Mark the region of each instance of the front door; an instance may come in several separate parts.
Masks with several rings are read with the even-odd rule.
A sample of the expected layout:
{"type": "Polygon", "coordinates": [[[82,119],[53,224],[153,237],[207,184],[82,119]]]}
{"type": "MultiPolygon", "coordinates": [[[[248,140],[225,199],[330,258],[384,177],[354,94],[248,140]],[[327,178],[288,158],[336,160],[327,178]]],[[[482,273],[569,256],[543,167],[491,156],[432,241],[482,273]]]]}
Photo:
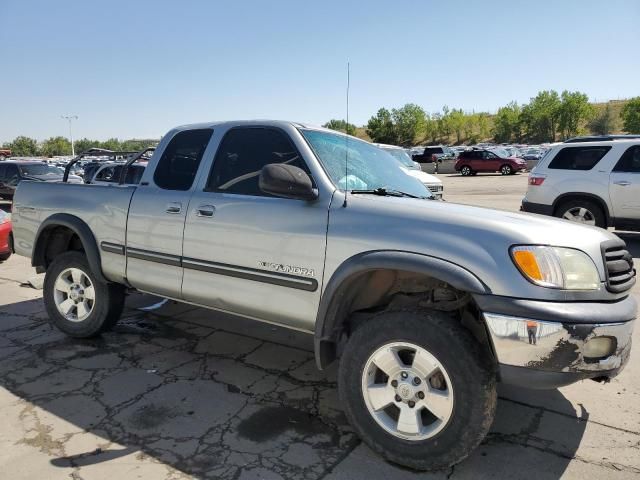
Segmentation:
{"type": "Polygon", "coordinates": [[[143,177],[133,196],[130,206],[127,227],[127,279],[132,286],[141,290],[168,297],[179,298],[181,294],[182,274],[181,259],[184,224],[190,200],[201,161],[212,134],[212,129],[199,129],[179,132],[171,136],[154,169],[152,164],[143,177]]]}
{"type": "Polygon", "coordinates": [[[640,219],[640,146],[636,145],[627,149],[618,162],[611,173],[610,178],[610,196],[614,215],[617,220],[625,219],[639,221],[640,219]]]}
{"type": "Polygon", "coordinates": [[[259,175],[263,166],[272,163],[286,163],[310,171],[288,133],[272,127],[237,127],[229,130],[220,141],[210,173],[200,189],[194,193],[185,224],[183,298],[188,301],[273,323],[308,331],[313,329],[320,296],[320,284],[323,272],[330,195],[324,194],[313,202],[272,197],[259,189],[259,175]]]}

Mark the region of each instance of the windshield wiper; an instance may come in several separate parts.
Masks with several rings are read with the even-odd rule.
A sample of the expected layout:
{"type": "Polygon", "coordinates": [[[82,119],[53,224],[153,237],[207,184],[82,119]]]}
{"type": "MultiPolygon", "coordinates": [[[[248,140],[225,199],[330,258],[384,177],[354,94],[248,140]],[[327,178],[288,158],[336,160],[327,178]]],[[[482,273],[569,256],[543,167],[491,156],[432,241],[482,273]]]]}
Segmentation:
{"type": "Polygon", "coordinates": [[[404,197],[422,199],[429,198],[431,197],[424,197],[418,196],[397,190],[393,189],[388,189],[384,187],[380,187],[375,189],[370,189],[350,190],[350,193],[355,194],[372,194],[374,195],[385,196],[404,197]]]}

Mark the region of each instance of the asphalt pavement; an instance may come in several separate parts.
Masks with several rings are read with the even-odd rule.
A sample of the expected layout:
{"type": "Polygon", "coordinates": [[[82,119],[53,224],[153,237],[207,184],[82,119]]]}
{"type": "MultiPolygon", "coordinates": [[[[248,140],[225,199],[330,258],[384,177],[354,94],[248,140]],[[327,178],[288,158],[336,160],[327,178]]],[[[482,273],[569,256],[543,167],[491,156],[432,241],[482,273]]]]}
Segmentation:
{"type": "MultiPolygon", "coordinates": [[[[92,340],[76,340],[65,337],[48,323],[39,290],[32,287],[34,274],[27,259],[14,256],[0,267],[0,473],[2,479],[181,479],[185,478],[370,480],[374,479],[593,478],[640,478],[640,349],[634,349],[627,369],[608,384],[586,381],[556,390],[544,391],[500,387],[497,416],[488,437],[468,459],[446,472],[417,473],[383,462],[353,434],[342,413],[337,395],[334,369],[324,373],[316,371],[309,336],[143,295],[130,294],[123,319],[114,331],[92,340]]],[[[442,175],[446,200],[517,211],[526,186],[526,175],[503,177],[496,175],[460,176],[442,175]]],[[[640,234],[621,234],[640,263],[640,234]]],[[[640,299],[640,285],[632,291],[640,299]]],[[[633,338],[638,343],[639,328],[633,338]]]]}

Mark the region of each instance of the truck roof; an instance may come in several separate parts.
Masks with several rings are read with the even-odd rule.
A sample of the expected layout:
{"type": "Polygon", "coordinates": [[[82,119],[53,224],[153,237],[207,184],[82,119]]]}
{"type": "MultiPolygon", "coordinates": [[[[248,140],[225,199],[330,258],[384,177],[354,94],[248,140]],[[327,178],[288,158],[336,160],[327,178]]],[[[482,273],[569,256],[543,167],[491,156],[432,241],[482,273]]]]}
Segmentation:
{"type": "Polygon", "coordinates": [[[254,120],[239,120],[221,121],[203,122],[199,123],[182,125],[175,128],[178,131],[205,128],[214,128],[218,126],[232,127],[237,126],[248,126],[255,125],[276,127],[291,126],[298,128],[305,128],[317,130],[324,130],[339,134],[347,135],[342,132],[332,130],[319,126],[302,122],[288,121],[282,120],[256,119],[254,120]]]}

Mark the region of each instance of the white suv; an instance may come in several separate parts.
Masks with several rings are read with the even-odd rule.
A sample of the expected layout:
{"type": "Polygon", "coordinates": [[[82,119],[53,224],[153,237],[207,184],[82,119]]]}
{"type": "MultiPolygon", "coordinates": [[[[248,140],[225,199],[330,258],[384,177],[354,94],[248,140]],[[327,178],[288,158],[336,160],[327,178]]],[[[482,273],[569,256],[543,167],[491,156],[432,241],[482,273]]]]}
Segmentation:
{"type": "Polygon", "coordinates": [[[611,226],[623,230],[640,230],[640,138],[632,136],[606,136],[598,137],[575,138],[554,146],[544,156],[529,176],[528,189],[522,203],[522,211],[554,216],[604,228],[611,226]]]}
{"type": "Polygon", "coordinates": [[[435,176],[422,171],[421,165],[417,162],[413,161],[405,149],[399,146],[375,143],[376,146],[386,151],[399,161],[403,169],[409,175],[417,179],[427,187],[436,199],[442,200],[444,193],[443,184],[441,180],[435,176]]]}

